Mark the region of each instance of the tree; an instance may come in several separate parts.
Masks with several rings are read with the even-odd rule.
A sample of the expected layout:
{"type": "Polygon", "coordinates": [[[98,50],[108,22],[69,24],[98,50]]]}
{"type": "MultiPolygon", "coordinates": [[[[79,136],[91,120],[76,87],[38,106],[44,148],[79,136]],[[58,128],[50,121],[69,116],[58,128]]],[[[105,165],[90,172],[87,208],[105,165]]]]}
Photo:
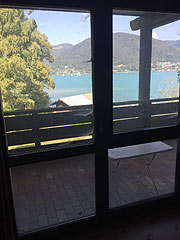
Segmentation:
{"type": "Polygon", "coordinates": [[[179,84],[177,80],[176,79],[168,78],[169,79],[165,79],[164,82],[164,87],[159,89],[159,97],[162,98],[171,98],[178,97],[179,95],[179,84]]]}
{"type": "MultiPolygon", "coordinates": [[[[22,110],[34,108],[35,109],[43,107],[47,107],[50,102],[50,99],[47,92],[44,91],[45,88],[52,89],[55,87],[54,80],[50,75],[50,68],[44,62],[44,60],[50,62],[54,61],[51,51],[52,47],[45,34],[41,34],[38,30],[35,20],[28,19],[25,14],[25,11],[21,9],[1,9],[0,10],[0,84],[3,106],[4,111],[17,110],[22,110]]],[[[31,14],[30,10],[27,14],[31,14]]]]}

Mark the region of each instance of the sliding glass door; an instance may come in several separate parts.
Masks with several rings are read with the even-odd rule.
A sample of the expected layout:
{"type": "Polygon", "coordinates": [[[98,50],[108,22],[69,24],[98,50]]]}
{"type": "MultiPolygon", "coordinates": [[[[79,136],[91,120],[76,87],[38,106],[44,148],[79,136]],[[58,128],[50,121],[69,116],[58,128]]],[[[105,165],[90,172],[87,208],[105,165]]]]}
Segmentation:
{"type": "MultiPolygon", "coordinates": [[[[117,10],[114,10],[113,21],[113,132],[121,136],[121,133],[132,132],[139,130],[144,130],[144,136],[146,136],[146,129],[176,125],[178,124],[179,108],[179,79],[180,49],[178,43],[179,37],[176,33],[179,26],[179,15],[149,13],[117,10]]],[[[109,162],[109,207],[113,208],[148,199],[170,194],[175,191],[175,177],[177,146],[177,139],[161,139],[162,135],[156,136],[156,130],[154,134],[155,139],[150,140],[139,139],[140,144],[129,146],[128,141],[131,143],[130,138],[125,145],[123,139],[119,148],[113,148],[108,150],[109,162]]]]}
{"type": "Polygon", "coordinates": [[[1,102],[2,108],[0,113],[1,141],[3,148],[3,163],[5,167],[13,229],[17,238],[31,234],[32,238],[44,233],[50,236],[53,231],[91,221],[100,222],[112,214],[118,208],[125,208],[130,204],[140,208],[148,201],[169,197],[176,196],[179,190],[179,179],[178,175],[179,157],[179,80],[180,49],[176,32],[179,25],[179,15],[153,13],[115,9],[110,7],[98,8],[60,8],[52,10],[40,8],[36,9],[22,8],[0,8],[0,70],[1,102]]]}

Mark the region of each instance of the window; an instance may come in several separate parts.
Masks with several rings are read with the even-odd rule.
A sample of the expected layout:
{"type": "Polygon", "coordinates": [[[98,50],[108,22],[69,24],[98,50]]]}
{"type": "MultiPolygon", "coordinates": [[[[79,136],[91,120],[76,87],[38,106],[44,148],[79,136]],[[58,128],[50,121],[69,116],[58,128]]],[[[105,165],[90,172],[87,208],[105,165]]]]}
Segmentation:
{"type": "Polygon", "coordinates": [[[179,27],[179,16],[175,16],[166,14],[154,14],[139,12],[130,12],[115,10],[113,17],[113,121],[114,133],[132,130],[161,126],[166,126],[178,123],[177,116],[178,116],[179,88],[178,76],[179,72],[179,62],[180,64],[179,53],[180,49],[178,44],[179,38],[177,31],[179,27]]]}
{"type": "Polygon", "coordinates": [[[93,141],[93,109],[91,56],[90,13],[86,11],[82,12],[51,11],[20,9],[11,9],[5,8],[1,10],[2,33],[1,48],[1,94],[4,112],[6,127],[9,153],[39,149],[55,146],[61,147],[80,144],[93,141]]]}

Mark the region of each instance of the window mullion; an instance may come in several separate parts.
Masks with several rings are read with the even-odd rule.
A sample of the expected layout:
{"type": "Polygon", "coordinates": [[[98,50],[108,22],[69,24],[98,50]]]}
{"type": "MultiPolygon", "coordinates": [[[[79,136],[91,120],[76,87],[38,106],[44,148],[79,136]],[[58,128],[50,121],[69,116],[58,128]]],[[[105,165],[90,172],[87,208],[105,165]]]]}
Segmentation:
{"type": "Polygon", "coordinates": [[[109,204],[108,203],[108,151],[107,147],[112,135],[112,80],[112,13],[111,9],[105,8],[99,8],[92,11],[92,50],[93,72],[93,89],[94,111],[94,140],[95,146],[96,188],[96,209],[97,217],[103,217],[107,213],[109,204]]]}

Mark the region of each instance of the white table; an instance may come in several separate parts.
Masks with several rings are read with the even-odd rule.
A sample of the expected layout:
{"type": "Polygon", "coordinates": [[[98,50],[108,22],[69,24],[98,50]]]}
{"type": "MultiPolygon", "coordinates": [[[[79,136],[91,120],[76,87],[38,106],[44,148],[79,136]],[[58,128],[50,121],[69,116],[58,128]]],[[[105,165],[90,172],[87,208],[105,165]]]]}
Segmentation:
{"type": "Polygon", "coordinates": [[[111,181],[119,165],[120,161],[125,159],[127,158],[131,158],[148,155],[153,155],[151,159],[141,173],[137,181],[139,181],[148,169],[151,176],[152,181],[158,195],[158,193],[157,188],[155,183],[149,166],[151,166],[150,165],[154,159],[157,153],[173,150],[173,147],[169,146],[169,145],[164,143],[160,141],[156,141],[158,142],[153,142],[149,143],[134,145],[133,146],[121,147],[108,150],[108,156],[110,160],[117,160],[117,164],[111,175],[109,182],[111,181]]]}

